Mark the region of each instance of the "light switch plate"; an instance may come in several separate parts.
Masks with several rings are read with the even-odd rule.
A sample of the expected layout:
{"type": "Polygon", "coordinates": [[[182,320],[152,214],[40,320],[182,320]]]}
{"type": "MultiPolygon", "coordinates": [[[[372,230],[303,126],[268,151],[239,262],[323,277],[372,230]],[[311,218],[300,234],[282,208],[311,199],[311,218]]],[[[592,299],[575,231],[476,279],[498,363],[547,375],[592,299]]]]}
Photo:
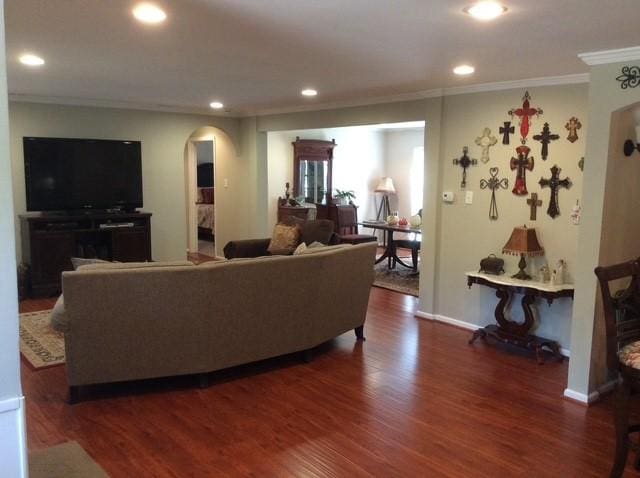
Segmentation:
{"type": "Polygon", "coordinates": [[[466,191],[465,198],[465,204],[469,205],[473,203],[473,191],[466,191]]]}
{"type": "Polygon", "coordinates": [[[224,180],[224,188],[228,188],[228,180],[226,177],[224,180]]]}

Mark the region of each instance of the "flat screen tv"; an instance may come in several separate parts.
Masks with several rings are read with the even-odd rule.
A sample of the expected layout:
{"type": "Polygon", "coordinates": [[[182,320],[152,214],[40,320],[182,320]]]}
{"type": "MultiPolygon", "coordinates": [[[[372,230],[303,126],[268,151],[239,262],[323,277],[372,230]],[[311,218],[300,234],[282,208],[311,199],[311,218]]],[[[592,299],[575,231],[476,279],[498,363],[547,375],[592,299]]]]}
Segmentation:
{"type": "Polygon", "coordinates": [[[27,211],[63,211],[119,209],[129,211],[143,207],[141,160],[141,143],[136,141],[53,138],[23,137],[27,207],[27,211]]]}

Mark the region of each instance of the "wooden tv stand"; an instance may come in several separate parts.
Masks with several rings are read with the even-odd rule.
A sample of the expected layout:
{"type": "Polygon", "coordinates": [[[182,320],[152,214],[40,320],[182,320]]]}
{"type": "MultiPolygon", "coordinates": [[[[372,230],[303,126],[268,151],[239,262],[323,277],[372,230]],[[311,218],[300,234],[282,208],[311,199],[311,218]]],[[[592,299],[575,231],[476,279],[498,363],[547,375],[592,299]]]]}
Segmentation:
{"type": "Polygon", "coordinates": [[[52,296],[61,293],[61,272],[72,270],[71,257],[97,258],[112,261],[127,262],[151,260],[150,213],[142,213],[48,214],[37,213],[20,215],[22,243],[22,261],[30,266],[30,296],[35,297],[52,296]]]}

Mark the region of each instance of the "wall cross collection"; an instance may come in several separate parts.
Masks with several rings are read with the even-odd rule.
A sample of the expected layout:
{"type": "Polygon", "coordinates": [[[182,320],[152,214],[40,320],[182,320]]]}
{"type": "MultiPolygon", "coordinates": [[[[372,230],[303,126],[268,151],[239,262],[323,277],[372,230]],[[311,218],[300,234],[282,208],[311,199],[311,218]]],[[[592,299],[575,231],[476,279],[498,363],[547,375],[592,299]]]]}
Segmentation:
{"type": "Polygon", "coordinates": [[[534,158],[528,156],[531,149],[526,146],[522,145],[516,148],[517,158],[512,157],[510,161],[510,170],[517,170],[515,184],[512,193],[519,196],[524,196],[528,194],[526,183],[526,170],[532,171],[534,167],[534,158]]]}
{"type": "Polygon", "coordinates": [[[489,148],[493,146],[497,143],[497,138],[491,136],[491,132],[490,128],[484,128],[483,132],[481,136],[475,139],[476,145],[480,146],[482,151],[481,156],[481,162],[486,163],[490,160],[489,153],[489,148]]]}
{"type": "Polygon", "coordinates": [[[498,220],[498,212],[495,193],[497,189],[508,189],[508,179],[506,178],[498,179],[497,177],[499,170],[497,167],[491,167],[490,170],[490,178],[486,180],[482,179],[480,182],[480,189],[490,189],[492,193],[491,192],[491,197],[489,215],[490,220],[498,220]]]}
{"type": "Polygon", "coordinates": [[[527,198],[527,203],[530,207],[530,220],[535,221],[537,218],[537,207],[542,206],[542,200],[539,200],[538,197],[537,193],[532,193],[530,198],[528,200],[527,198]]]}
{"type": "Polygon", "coordinates": [[[551,177],[548,179],[541,178],[538,184],[542,187],[550,187],[550,198],[547,213],[550,217],[554,218],[560,214],[558,196],[559,188],[570,188],[572,184],[570,179],[568,177],[560,180],[559,177],[561,170],[556,164],[551,169],[551,177]]]}
{"type": "Polygon", "coordinates": [[[541,133],[533,136],[533,139],[540,142],[542,144],[541,151],[541,156],[542,160],[546,160],[548,156],[548,146],[551,141],[557,140],[561,137],[557,134],[554,134],[550,132],[549,124],[545,122],[541,133]]]}
{"type": "MultiPolygon", "coordinates": [[[[481,150],[480,161],[487,164],[490,160],[490,148],[496,145],[501,136],[502,145],[510,145],[510,135],[516,134],[516,128],[513,123],[514,118],[518,120],[517,128],[520,138],[520,144],[515,149],[517,154],[509,160],[510,169],[517,172],[511,193],[517,196],[529,196],[526,181],[527,171],[533,171],[535,163],[534,157],[530,155],[531,149],[527,144],[532,125],[532,120],[543,114],[542,108],[531,106],[532,99],[528,91],[525,91],[521,106],[511,109],[507,112],[513,121],[504,121],[498,129],[499,138],[492,136],[490,127],[483,128],[481,135],[475,139],[475,143],[481,150]]],[[[551,169],[551,178],[540,178],[538,183],[541,188],[549,188],[550,196],[546,213],[553,219],[560,215],[558,192],[563,188],[568,189],[573,185],[569,178],[560,179],[560,168],[555,164],[551,169]]],[[[498,210],[496,200],[496,190],[509,188],[509,182],[507,178],[498,179],[499,167],[491,167],[489,170],[490,178],[480,180],[480,188],[491,190],[491,198],[489,212],[489,220],[498,220],[498,210]]],[[[552,132],[548,122],[544,122],[541,132],[531,137],[541,144],[540,155],[544,162],[550,155],[550,144],[560,139],[560,135],[552,132]]],[[[453,159],[453,164],[462,167],[462,180],[460,184],[461,190],[467,187],[467,170],[473,165],[477,165],[479,160],[469,157],[469,147],[464,146],[461,157],[453,159]]],[[[624,67],[622,76],[617,77],[618,81],[625,81],[621,88],[633,88],[640,84],[640,67],[624,67]]],[[[573,115],[565,125],[568,135],[566,139],[573,144],[579,139],[578,132],[582,127],[580,120],[573,115]]],[[[537,209],[544,203],[535,192],[526,200],[530,213],[530,220],[537,221],[537,209]]],[[[584,170],[584,157],[578,163],[579,170],[584,170]]]]}
{"type": "Polygon", "coordinates": [[[464,145],[463,150],[463,155],[459,158],[453,159],[453,165],[459,165],[462,169],[462,175],[461,188],[464,189],[466,188],[466,175],[467,169],[472,165],[476,165],[478,160],[473,159],[468,156],[468,147],[464,145]]]}

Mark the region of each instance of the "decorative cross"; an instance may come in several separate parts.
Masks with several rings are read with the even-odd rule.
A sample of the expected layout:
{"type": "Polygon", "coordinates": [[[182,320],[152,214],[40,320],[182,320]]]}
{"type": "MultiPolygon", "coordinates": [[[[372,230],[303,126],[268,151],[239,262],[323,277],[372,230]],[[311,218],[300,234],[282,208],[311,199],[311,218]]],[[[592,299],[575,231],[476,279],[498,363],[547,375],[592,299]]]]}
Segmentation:
{"type": "Polygon", "coordinates": [[[503,135],[502,144],[507,145],[511,144],[510,143],[510,134],[514,134],[515,130],[513,125],[512,127],[510,121],[505,121],[507,122],[503,122],[504,126],[499,128],[499,133],[503,135]]]}
{"type": "Polygon", "coordinates": [[[578,161],[578,166],[581,171],[584,171],[584,162],[585,158],[584,157],[580,157],[582,158],[578,161]]]}
{"type": "Polygon", "coordinates": [[[548,156],[548,146],[550,142],[554,140],[558,140],[560,136],[557,134],[552,134],[549,128],[549,124],[545,122],[541,133],[533,136],[533,139],[542,143],[541,154],[542,159],[546,160],[548,156]]]}
{"type": "Polygon", "coordinates": [[[530,199],[527,199],[527,203],[530,207],[530,220],[535,221],[537,218],[537,207],[541,206],[542,204],[542,200],[539,200],[538,197],[537,193],[532,193],[530,199]]]}
{"type": "Polygon", "coordinates": [[[581,129],[582,126],[580,121],[575,117],[571,117],[566,124],[565,127],[569,132],[567,140],[573,143],[579,139],[577,132],[578,129],[581,129]]]}
{"type": "Polygon", "coordinates": [[[508,189],[508,178],[497,179],[498,172],[498,168],[493,166],[490,170],[490,177],[488,180],[482,179],[480,182],[480,189],[490,189],[492,193],[490,204],[489,216],[490,220],[498,220],[498,212],[495,194],[496,189],[502,188],[503,189],[508,189]]]}
{"type": "Polygon", "coordinates": [[[522,145],[515,149],[519,157],[516,158],[512,157],[510,161],[510,170],[517,170],[516,181],[513,190],[512,189],[513,194],[520,196],[524,196],[528,194],[526,186],[526,170],[532,171],[534,167],[534,158],[528,156],[530,149],[526,146],[522,145]]]}
{"type": "Polygon", "coordinates": [[[493,146],[497,143],[497,139],[495,137],[491,136],[491,132],[490,128],[484,128],[482,136],[475,139],[476,144],[481,147],[482,151],[481,156],[481,162],[486,163],[490,160],[489,153],[489,148],[493,146]]]}
{"type": "Polygon", "coordinates": [[[466,188],[466,175],[467,169],[472,165],[476,165],[478,160],[469,158],[468,153],[468,147],[464,145],[463,150],[463,155],[459,158],[453,160],[453,165],[459,165],[463,168],[461,186],[462,189],[466,188]]]}
{"type": "Polygon", "coordinates": [[[550,187],[550,198],[547,213],[550,217],[554,218],[560,214],[558,200],[558,192],[560,187],[570,188],[572,184],[570,179],[568,177],[562,180],[558,179],[561,171],[556,164],[551,169],[551,178],[547,179],[541,178],[539,182],[541,187],[550,187]]]}
{"type": "Polygon", "coordinates": [[[510,110],[508,113],[511,117],[516,116],[520,119],[520,131],[522,144],[524,144],[528,135],[531,122],[531,117],[543,114],[543,110],[539,108],[531,107],[530,102],[531,98],[527,90],[523,98],[522,107],[510,110]]]}

